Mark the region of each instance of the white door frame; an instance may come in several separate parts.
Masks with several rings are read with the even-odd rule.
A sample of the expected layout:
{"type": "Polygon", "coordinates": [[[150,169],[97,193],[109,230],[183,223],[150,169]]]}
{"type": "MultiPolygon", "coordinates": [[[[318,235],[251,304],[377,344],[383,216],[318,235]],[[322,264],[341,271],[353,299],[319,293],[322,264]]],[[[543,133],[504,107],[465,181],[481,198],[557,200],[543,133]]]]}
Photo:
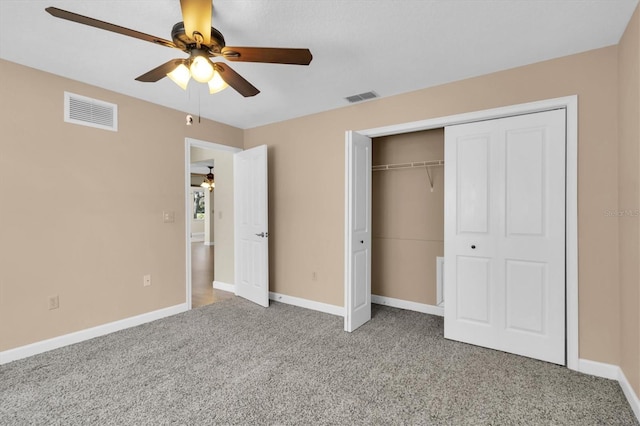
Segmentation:
{"type": "MultiPolygon", "coordinates": [[[[579,371],[578,273],[578,236],[577,232],[578,212],[577,206],[578,172],[577,156],[578,142],[578,100],[577,95],[570,96],[453,115],[407,123],[355,131],[361,134],[372,138],[440,128],[453,125],[539,112],[561,108],[566,110],[566,141],[567,145],[566,166],[566,336],[567,342],[566,350],[567,368],[579,371]]],[[[346,201],[345,210],[349,209],[351,205],[350,199],[346,201]]],[[[348,235],[346,235],[347,223],[345,223],[345,247],[348,235]]],[[[347,262],[346,256],[350,254],[345,252],[345,266],[347,262]]],[[[349,283],[345,275],[345,286],[349,283]]],[[[348,176],[349,170],[345,170],[345,176],[348,176]]],[[[345,305],[345,316],[348,308],[345,305]]]]}
{"type": "Polygon", "coordinates": [[[227,151],[234,153],[243,151],[243,149],[211,142],[190,138],[185,138],[185,203],[185,235],[186,257],[186,300],[187,310],[192,310],[192,291],[191,260],[191,242],[190,197],[191,178],[190,163],[190,152],[192,147],[206,149],[210,150],[227,151]]]}

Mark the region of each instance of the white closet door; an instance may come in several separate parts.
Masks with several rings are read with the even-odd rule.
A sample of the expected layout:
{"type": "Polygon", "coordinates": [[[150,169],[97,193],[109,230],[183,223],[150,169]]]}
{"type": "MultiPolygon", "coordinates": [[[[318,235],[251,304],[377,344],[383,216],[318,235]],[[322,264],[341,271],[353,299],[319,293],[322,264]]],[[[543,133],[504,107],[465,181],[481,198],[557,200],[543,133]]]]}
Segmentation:
{"type": "Polygon", "coordinates": [[[565,364],[565,110],[545,112],[447,127],[445,133],[445,337],[559,364],[565,364]]]}
{"type": "Polygon", "coordinates": [[[355,132],[348,132],[346,136],[346,159],[347,165],[346,200],[347,207],[346,229],[345,266],[345,331],[352,332],[371,319],[371,178],[372,156],[372,142],[370,138],[355,132]]]}

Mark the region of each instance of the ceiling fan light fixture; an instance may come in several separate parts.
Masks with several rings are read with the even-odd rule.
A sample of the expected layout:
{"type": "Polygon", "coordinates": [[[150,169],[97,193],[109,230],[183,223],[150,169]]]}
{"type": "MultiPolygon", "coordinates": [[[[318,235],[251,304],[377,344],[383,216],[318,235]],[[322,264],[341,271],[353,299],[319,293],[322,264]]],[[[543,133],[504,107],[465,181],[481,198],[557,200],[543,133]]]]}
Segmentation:
{"type": "Polygon", "coordinates": [[[167,78],[168,77],[184,90],[186,90],[191,76],[189,69],[183,64],[178,65],[174,70],[167,74],[167,78]]]}
{"type": "Polygon", "coordinates": [[[219,92],[227,88],[228,84],[224,81],[217,70],[215,70],[213,77],[208,81],[209,91],[210,94],[214,94],[219,92]]]}
{"type": "Polygon", "coordinates": [[[190,77],[201,83],[209,83],[215,76],[216,80],[209,85],[210,93],[216,93],[229,85],[243,97],[251,97],[257,95],[260,91],[226,64],[214,63],[208,58],[221,56],[230,61],[267,63],[297,65],[309,65],[313,57],[309,49],[264,47],[228,47],[221,32],[211,26],[212,5],[210,0],[180,0],[183,21],[174,25],[171,32],[171,41],[124,27],[54,7],[48,7],[44,10],[54,17],[127,36],[155,44],[183,51],[189,55],[189,59],[172,59],[139,76],[134,80],[147,83],[156,82],[167,76],[186,91],[190,77]],[[219,82],[215,75],[216,71],[223,74],[225,84],[219,82]]]}
{"type": "Polygon", "coordinates": [[[210,183],[205,180],[200,186],[207,189],[211,192],[215,186],[215,183],[212,182],[210,183]]]}
{"type": "Polygon", "coordinates": [[[198,55],[194,57],[190,66],[191,76],[197,81],[201,83],[207,83],[213,78],[214,74],[214,69],[213,65],[210,60],[206,57],[198,55]]]}
{"type": "Polygon", "coordinates": [[[210,193],[215,187],[214,176],[212,172],[212,166],[206,166],[209,167],[209,172],[205,177],[204,181],[200,185],[201,187],[209,189],[210,193]]]}

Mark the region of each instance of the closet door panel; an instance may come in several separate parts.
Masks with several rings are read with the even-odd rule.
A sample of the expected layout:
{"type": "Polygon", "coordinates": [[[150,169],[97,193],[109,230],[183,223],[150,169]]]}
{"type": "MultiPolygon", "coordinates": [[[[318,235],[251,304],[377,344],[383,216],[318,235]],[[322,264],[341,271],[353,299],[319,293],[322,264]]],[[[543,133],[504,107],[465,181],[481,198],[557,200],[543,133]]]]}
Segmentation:
{"type": "Polygon", "coordinates": [[[544,234],[545,230],[545,173],[545,141],[543,128],[523,131],[511,131],[506,133],[506,210],[505,214],[506,222],[506,233],[510,236],[539,236],[544,234]]]}
{"type": "Polygon", "coordinates": [[[539,262],[530,262],[515,260],[508,260],[505,262],[506,270],[506,329],[518,332],[526,332],[540,334],[546,333],[546,308],[545,299],[548,292],[548,277],[546,264],[539,262]]]}
{"type": "Polygon", "coordinates": [[[465,256],[458,256],[456,260],[457,278],[457,319],[478,324],[490,325],[491,321],[491,296],[492,290],[491,263],[491,259],[465,256]]]}
{"type": "Polygon", "coordinates": [[[489,201],[490,153],[490,135],[485,134],[476,136],[462,138],[457,141],[456,148],[456,163],[458,164],[456,176],[457,208],[457,233],[485,233],[489,232],[490,205],[489,201]]]}

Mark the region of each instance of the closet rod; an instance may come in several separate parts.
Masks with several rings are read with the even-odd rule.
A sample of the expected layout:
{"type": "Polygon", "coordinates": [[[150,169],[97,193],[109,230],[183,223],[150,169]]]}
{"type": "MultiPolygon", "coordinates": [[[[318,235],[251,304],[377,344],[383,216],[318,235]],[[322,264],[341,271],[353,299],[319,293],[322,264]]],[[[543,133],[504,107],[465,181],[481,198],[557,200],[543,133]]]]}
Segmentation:
{"type": "Polygon", "coordinates": [[[413,162],[405,163],[401,163],[381,165],[376,165],[372,166],[372,171],[382,171],[391,170],[424,167],[430,168],[428,167],[444,166],[444,160],[432,160],[430,161],[413,162]]]}

